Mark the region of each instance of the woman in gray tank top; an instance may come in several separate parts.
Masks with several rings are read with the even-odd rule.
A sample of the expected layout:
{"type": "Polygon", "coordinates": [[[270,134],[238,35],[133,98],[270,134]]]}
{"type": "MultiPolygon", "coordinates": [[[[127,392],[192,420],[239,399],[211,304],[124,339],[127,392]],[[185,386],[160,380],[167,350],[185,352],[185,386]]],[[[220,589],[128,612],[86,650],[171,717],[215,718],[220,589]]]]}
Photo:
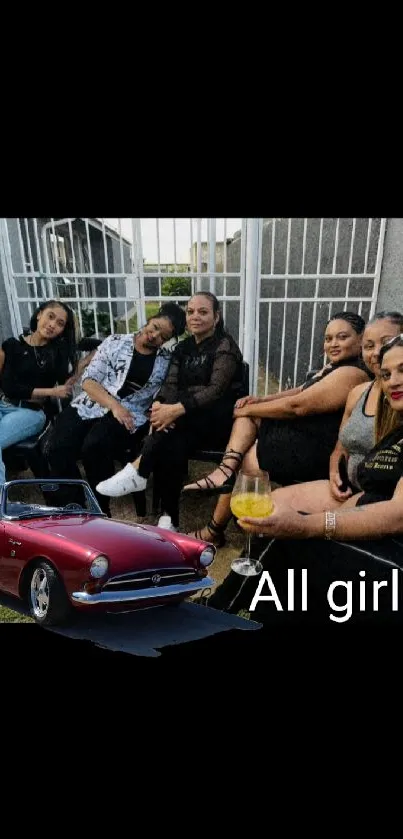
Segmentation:
{"type": "Polygon", "coordinates": [[[358,466],[362,459],[373,447],[376,408],[380,392],[379,377],[379,353],[382,346],[403,331],[403,315],[397,312],[379,312],[367,325],[363,335],[362,354],[365,364],[374,377],[373,382],[359,385],[352,389],[349,394],[340,428],[338,440],[330,459],[329,468],[329,480],[312,481],[280,488],[273,491],[273,500],[289,504],[296,510],[312,513],[330,509],[334,500],[342,502],[352,495],[352,488],[359,488],[356,475],[358,466]],[[343,455],[346,461],[348,476],[350,486],[344,489],[339,469],[340,459],[343,455]]]}

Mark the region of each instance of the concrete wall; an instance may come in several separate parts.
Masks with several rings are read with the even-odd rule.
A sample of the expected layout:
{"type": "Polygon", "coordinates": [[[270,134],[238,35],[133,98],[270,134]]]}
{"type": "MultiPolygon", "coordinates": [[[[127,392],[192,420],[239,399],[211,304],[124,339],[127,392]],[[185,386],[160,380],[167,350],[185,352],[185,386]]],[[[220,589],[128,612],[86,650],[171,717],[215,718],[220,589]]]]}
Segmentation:
{"type": "Polygon", "coordinates": [[[403,312],[403,218],[389,218],[387,222],[380,282],[377,305],[376,307],[378,311],[385,310],[397,310],[403,312]]]}

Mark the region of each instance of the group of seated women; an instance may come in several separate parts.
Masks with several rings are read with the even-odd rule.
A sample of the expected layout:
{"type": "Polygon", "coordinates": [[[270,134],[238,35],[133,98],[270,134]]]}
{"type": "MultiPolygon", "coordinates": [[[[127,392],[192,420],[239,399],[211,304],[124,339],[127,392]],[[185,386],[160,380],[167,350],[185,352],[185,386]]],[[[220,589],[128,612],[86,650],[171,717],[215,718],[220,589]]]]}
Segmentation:
{"type": "MultiPolygon", "coordinates": [[[[239,467],[251,474],[268,471],[271,481],[282,486],[273,492],[274,512],[267,520],[238,520],[241,527],[270,537],[270,549],[264,556],[272,568],[277,554],[286,565],[288,549],[306,557],[309,538],[319,541],[316,558],[347,541],[371,540],[368,544],[394,538],[401,529],[400,451],[403,414],[403,316],[395,312],[380,312],[367,325],[359,315],[344,310],[332,316],[325,329],[324,346],[327,362],[298,387],[264,397],[238,396],[242,377],[242,355],[235,341],[225,329],[217,298],[209,292],[199,292],[189,300],[185,312],[176,303],[167,303],[135,334],[110,336],[101,345],[82,372],[78,366],[73,314],[66,304],[54,300],[43,303],[31,318],[31,335],[5,341],[0,352],[0,450],[41,430],[46,422],[46,403],[49,397],[67,398],[81,373],[81,391],[57,417],[46,449],[51,477],[80,478],[77,461],[82,461],[88,481],[106,515],[110,515],[110,498],[144,490],[151,472],[158,483],[163,513],[169,516],[174,529],[180,526],[180,505],[188,493],[218,497],[212,520],[192,534],[220,547],[225,541],[225,529],[231,517],[230,496],[239,467]],[[221,464],[209,476],[184,486],[193,449],[206,447],[224,450],[221,464]],[[115,459],[127,464],[114,475],[115,459]],[[347,480],[343,484],[342,459],[347,466],[347,480]],[[178,341],[186,326],[187,337],[178,341]]],[[[231,573],[210,600],[211,606],[243,608],[252,588],[231,573]]],[[[0,486],[5,480],[4,464],[0,457],[0,486]]]]}

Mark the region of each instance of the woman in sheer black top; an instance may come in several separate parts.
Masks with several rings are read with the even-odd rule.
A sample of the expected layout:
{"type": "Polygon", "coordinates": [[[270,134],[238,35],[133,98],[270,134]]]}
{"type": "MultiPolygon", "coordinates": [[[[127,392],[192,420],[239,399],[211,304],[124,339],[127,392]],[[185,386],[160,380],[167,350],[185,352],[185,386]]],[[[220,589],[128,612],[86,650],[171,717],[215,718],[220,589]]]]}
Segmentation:
{"type": "Polygon", "coordinates": [[[224,447],[231,427],[234,405],[238,397],[242,376],[242,355],[235,341],[225,330],[217,298],[209,292],[201,292],[190,299],[186,312],[187,328],[190,335],[178,345],[174,352],[167,377],[151,410],[151,422],[153,433],[145,441],[141,458],[97,486],[97,491],[104,495],[119,496],[144,489],[148,478],[152,471],[159,486],[163,511],[170,517],[174,528],[179,526],[179,498],[184,478],[187,473],[188,456],[193,449],[205,447],[218,448],[224,447]]]}

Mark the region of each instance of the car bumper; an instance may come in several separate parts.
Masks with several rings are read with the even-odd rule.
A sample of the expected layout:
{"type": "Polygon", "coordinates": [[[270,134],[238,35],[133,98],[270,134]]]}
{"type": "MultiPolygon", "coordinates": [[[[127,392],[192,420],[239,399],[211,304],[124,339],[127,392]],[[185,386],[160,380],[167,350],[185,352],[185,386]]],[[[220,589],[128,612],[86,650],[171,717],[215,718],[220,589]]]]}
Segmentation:
{"type": "Polygon", "coordinates": [[[71,595],[73,602],[88,605],[124,603],[147,600],[155,600],[172,597],[176,597],[180,596],[185,597],[211,587],[215,584],[214,579],[208,576],[196,581],[182,584],[168,585],[157,587],[151,587],[137,590],[133,590],[112,592],[102,592],[91,594],[84,591],[73,592],[71,595]]]}

